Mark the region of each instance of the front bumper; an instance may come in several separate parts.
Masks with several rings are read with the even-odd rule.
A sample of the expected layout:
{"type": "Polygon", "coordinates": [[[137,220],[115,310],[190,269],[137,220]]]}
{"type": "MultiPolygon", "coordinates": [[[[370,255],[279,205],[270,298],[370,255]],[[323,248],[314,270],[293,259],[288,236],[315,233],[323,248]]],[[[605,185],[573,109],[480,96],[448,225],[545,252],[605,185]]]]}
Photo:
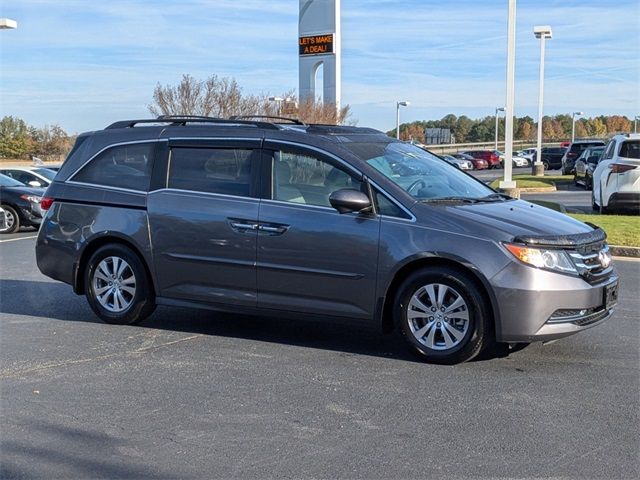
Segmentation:
{"type": "Polygon", "coordinates": [[[497,340],[501,342],[528,342],[553,340],[574,334],[602,323],[612,316],[613,308],[605,308],[605,291],[607,286],[618,282],[618,276],[615,270],[605,279],[595,285],[591,285],[582,278],[555,273],[513,262],[491,280],[499,309],[500,319],[496,329],[497,340]],[[558,311],[575,311],[559,319],[558,311]]]}

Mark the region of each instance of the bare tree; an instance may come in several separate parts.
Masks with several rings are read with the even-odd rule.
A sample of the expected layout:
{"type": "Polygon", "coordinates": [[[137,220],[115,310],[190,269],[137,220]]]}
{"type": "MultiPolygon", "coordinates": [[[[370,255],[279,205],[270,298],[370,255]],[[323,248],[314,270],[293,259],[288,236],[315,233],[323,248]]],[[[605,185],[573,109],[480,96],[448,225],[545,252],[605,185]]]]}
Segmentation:
{"type": "Polygon", "coordinates": [[[335,104],[325,104],[318,98],[298,102],[293,90],[282,94],[280,102],[270,102],[267,95],[244,95],[235,79],[213,75],[205,80],[199,80],[185,73],[177,86],[156,84],[153,95],[153,103],[147,106],[149,111],[153,116],[166,115],[196,115],[226,118],[236,115],[250,116],[254,115],[283,116],[299,119],[306,123],[330,124],[355,123],[347,119],[350,115],[350,106],[337,109],[335,104]]]}
{"type": "Polygon", "coordinates": [[[166,115],[195,115],[219,117],[226,118],[233,115],[248,115],[255,114],[266,101],[263,97],[252,95],[243,95],[242,91],[235,79],[213,75],[204,81],[196,79],[190,75],[184,74],[180,83],[176,86],[156,84],[153,95],[153,103],[147,106],[149,111],[153,116],[166,115]]]}

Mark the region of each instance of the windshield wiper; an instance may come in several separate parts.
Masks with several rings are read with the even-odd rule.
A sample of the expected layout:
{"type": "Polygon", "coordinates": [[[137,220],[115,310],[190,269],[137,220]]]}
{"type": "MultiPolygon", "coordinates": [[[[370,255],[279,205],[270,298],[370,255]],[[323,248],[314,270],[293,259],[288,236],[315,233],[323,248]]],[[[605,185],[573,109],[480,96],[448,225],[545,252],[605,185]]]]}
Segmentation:
{"type": "Polygon", "coordinates": [[[455,202],[470,203],[475,203],[479,201],[479,199],[470,197],[456,196],[449,196],[445,197],[437,197],[426,199],[421,200],[421,202],[426,203],[440,203],[438,202],[447,203],[455,202]]]}
{"type": "Polygon", "coordinates": [[[497,193],[497,192],[478,199],[480,201],[500,201],[513,200],[513,198],[508,195],[501,193],[497,193]]]}

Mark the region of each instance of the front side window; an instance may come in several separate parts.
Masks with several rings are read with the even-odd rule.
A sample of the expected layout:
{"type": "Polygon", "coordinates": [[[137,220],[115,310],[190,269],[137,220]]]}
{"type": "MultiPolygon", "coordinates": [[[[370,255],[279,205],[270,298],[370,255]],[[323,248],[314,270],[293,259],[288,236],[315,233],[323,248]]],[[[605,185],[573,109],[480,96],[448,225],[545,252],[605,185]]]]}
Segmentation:
{"type": "Polygon", "coordinates": [[[382,142],[371,144],[359,144],[354,142],[343,144],[383,175],[403,189],[417,200],[430,200],[456,197],[475,198],[481,198],[493,195],[494,191],[429,152],[409,144],[398,142],[382,142]]]}
{"type": "Polygon", "coordinates": [[[116,146],[109,148],[97,156],[73,176],[71,180],[84,183],[121,188],[139,191],[147,191],[149,187],[151,172],[154,143],[144,143],[140,144],[131,144],[116,146]]]}
{"type": "Polygon", "coordinates": [[[250,196],[251,190],[251,170],[252,158],[258,151],[250,149],[196,148],[172,148],[171,153],[167,188],[240,196],[250,196]]]}
{"type": "Polygon", "coordinates": [[[301,204],[330,207],[329,196],[334,192],[341,189],[348,188],[361,190],[361,182],[343,170],[325,161],[312,156],[281,151],[277,151],[273,153],[272,168],[272,199],[301,204]]]}

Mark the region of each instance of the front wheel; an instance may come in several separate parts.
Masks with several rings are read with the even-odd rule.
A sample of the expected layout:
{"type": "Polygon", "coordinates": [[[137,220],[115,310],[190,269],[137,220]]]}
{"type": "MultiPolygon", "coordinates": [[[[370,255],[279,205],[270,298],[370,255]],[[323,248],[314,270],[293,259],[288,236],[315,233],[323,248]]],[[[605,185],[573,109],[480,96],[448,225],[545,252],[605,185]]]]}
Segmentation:
{"type": "Polygon", "coordinates": [[[471,360],[490,344],[493,336],[486,302],[475,280],[466,274],[447,267],[435,267],[417,271],[408,277],[399,288],[394,307],[394,316],[404,338],[413,350],[429,362],[444,364],[454,364],[471,360]]]}
{"type": "Polygon", "coordinates": [[[18,214],[15,209],[7,205],[0,205],[0,206],[4,211],[4,223],[0,227],[0,234],[11,233],[18,231],[20,226],[20,219],[18,214]]]}
{"type": "Polygon", "coordinates": [[[549,170],[549,163],[547,161],[542,161],[545,172],[547,170],[549,170]]]}
{"type": "Polygon", "coordinates": [[[154,292],[148,275],[140,258],[129,248],[120,244],[112,244],[101,247],[90,257],[85,270],[85,291],[88,302],[95,313],[105,322],[115,324],[134,324],[146,319],[155,309],[155,301],[154,292]]]}

